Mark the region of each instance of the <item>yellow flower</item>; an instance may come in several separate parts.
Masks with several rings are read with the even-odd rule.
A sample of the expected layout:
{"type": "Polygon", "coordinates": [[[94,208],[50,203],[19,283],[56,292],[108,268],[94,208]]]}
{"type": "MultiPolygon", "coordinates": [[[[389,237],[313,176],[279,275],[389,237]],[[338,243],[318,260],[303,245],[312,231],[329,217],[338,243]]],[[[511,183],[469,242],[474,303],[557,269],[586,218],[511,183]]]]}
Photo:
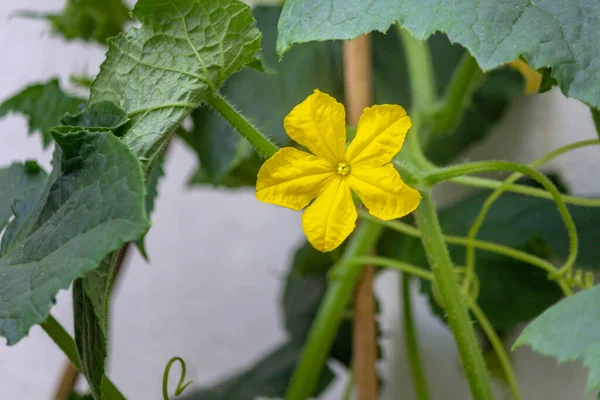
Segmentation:
{"type": "Polygon", "coordinates": [[[542,80],[542,74],[536,70],[532,68],[524,61],[518,58],[517,60],[510,62],[509,65],[518,70],[525,79],[525,88],[524,92],[527,94],[533,94],[538,93],[542,80]]]}
{"type": "Polygon", "coordinates": [[[289,147],[283,148],[264,163],[257,176],[256,197],[261,201],[299,210],[315,200],[305,211],[302,218],[303,229],[310,243],[319,251],[331,251],[340,245],[355,228],[357,214],[350,189],[355,192],[372,215],[383,220],[388,220],[402,217],[416,209],[421,197],[419,193],[404,183],[391,163],[392,157],[399,152],[411,122],[404,109],[396,105],[378,105],[365,109],[358,123],[356,136],[346,150],[346,127],[344,106],[328,95],[317,90],[293,109],[284,120],[284,126],[290,138],[309,149],[312,154],[289,147]]]}

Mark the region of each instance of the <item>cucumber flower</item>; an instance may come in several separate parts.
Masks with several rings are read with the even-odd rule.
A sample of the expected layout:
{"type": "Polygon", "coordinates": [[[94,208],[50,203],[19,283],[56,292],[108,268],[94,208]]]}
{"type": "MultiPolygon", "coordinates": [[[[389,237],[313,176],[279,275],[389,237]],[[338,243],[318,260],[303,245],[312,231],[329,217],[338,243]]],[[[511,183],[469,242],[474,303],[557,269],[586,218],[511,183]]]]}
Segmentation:
{"type": "Polygon", "coordinates": [[[302,226],[307,238],[314,248],[324,252],[337,248],[356,227],[357,213],[350,190],[355,192],[372,216],[385,220],[403,217],[417,208],[421,198],[420,193],[405,184],[391,162],[393,156],[399,152],[412,122],[403,108],[396,105],[377,105],[365,109],[359,120],[355,138],[346,149],[345,107],[328,94],[316,91],[293,109],[284,120],[284,126],[291,139],[308,149],[312,154],[290,147],[282,148],[262,165],[257,177],[256,196],[258,200],[297,210],[307,207],[302,216],[302,226]]]}

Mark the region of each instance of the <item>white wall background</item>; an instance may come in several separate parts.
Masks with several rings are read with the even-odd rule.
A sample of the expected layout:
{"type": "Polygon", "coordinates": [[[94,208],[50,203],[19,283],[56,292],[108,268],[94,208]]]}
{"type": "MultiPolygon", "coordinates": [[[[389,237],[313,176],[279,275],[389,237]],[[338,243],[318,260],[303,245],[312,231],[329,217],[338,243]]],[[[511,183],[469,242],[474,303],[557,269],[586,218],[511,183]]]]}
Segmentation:
{"type": "MultiPolygon", "coordinates": [[[[152,263],[148,266],[136,253],[126,268],[113,301],[110,376],[131,400],[160,398],[162,371],[170,356],[181,355],[187,360],[190,378],[196,387],[208,384],[247,365],[284,339],[278,302],[283,286],[281,278],[295,247],[301,238],[300,214],[257,202],[251,192],[233,192],[207,189],[186,189],[184,184],[195,163],[193,155],[178,142],[173,148],[166,166],[167,176],[162,183],[153,225],[147,240],[152,263]]],[[[0,100],[31,83],[59,75],[66,82],[67,75],[84,71],[94,74],[103,58],[103,48],[51,38],[44,22],[8,18],[15,9],[59,10],[64,0],[22,0],[18,3],[0,1],[0,100]]],[[[477,159],[490,157],[529,161],[569,142],[595,137],[588,110],[576,101],[567,100],[555,91],[547,94],[523,98],[510,110],[490,141],[464,158],[477,159]]],[[[49,399],[64,363],[64,356],[37,326],[17,346],[9,348],[0,342],[0,399],[34,400],[49,399]]],[[[460,371],[453,341],[447,329],[430,315],[424,300],[415,293],[418,330],[432,399],[469,399],[468,389],[460,371]]],[[[525,398],[529,400],[584,400],[585,371],[577,365],[556,367],[555,362],[521,349],[512,354],[525,398]]],[[[377,291],[382,301],[385,358],[380,369],[387,380],[384,399],[414,399],[403,348],[396,274],[384,272],[377,282],[377,291]]],[[[10,116],[0,122],[0,166],[34,157],[48,168],[51,152],[42,150],[38,137],[28,137],[24,117],[10,116]]],[[[564,176],[578,194],[600,193],[600,182],[594,172],[600,168],[600,152],[593,147],[563,157],[552,163],[564,176]]],[[[70,294],[62,291],[52,312],[67,328],[72,326],[70,294]]],[[[347,376],[343,375],[322,398],[339,399],[347,376]]],[[[508,391],[498,386],[499,399],[510,399],[508,391]]]]}

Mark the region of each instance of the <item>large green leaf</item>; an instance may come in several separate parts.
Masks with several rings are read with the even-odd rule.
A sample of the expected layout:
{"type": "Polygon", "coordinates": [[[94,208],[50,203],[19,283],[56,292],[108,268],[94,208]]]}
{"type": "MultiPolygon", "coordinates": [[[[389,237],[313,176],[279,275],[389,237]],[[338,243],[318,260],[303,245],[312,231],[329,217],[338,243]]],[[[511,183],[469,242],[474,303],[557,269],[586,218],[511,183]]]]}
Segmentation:
{"type": "Polygon", "coordinates": [[[21,12],[17,14],[24,17],[45,19],[49,21],[52,27],[53,33],[63,36],[66,40],[80,39],[87,41],[94,41],[105,45],[107,39],[117,35],[123,31],[125,26],[130,20],[128,9],[121,0],[68,0],[65,7],[60,13],[41,13],[33,11],[29,11],[21,12]]]}
{"type": "Polygon", "coordinates": [[[100,72],[91,89],[89,105],[102,101],[112,101],[126,111],[130,121],[125,127],[123,140],[138,157],[149,158],[160,149],[170,134],[189,113],[207,98],[208,94],[218,89],[229,76],[246,65],[257,63],[257,54],[260,49],[260,32],[256,29],[249,6],[235,0],[139,0],[131,14],[141,22],[141,26],[110,40],[106,61],[102,64],[100,72]]]}
{"type": "MultiPolygon", "coordinates": [[[[181,397],[182,400],[254,400],[258,398],[283,398],[301,354],[301,348],[289,343],[284,343],[245,371],[223,381],[210,388],[200,390],[181,397]]],[[[334,378],[333,374],[329,368],[325,368],[321,376],[315,395],[320,394],[334,378]]]]}
{"type": "Polygon", "coordinates": [[[13,214],[13,204],[17,199],[22,198],[33,197],[42,190],[45,185],[48,176],[44,170],[34,161],[28,161],[25,163],[14,163],[9,167],[0,169],[0,188],[3,188],[0,192],[0,233],[4,228],[13,214]]]}
{"type": "Polygon", "coordinates": [[[0,335],[6,337],[9,345],[13,345],[26,335],[32,326],[42,322],[47,316],[58,291],[67,288],[74,279],[82,277],[98,267],[103,258],[126,242],[138,239],[147,229],[149,225],[145,208],[145,191],[142,172],[139,162],[129,149],[117,137],[106,131],[68,127],[53,129],[53,135],[58,145],[53,162],[53,170],[41,196],[24,208],[16,207],[17,215],[8,227],[3,240],[0,261],[0,274],[3,278],[0,282],[0,335]]]}
{"type": "Polygon", "coordinates": [[[525,345],[531,346],[535,351],[547,356],[555,357],[560,364],[569,361],[581,360],[589,370],[587,385],[588,392],[600,390],[600,285],[563,300],[547,310],[527,326],[515,343],[514,347],[525,345]]]}
{"type": "Polygon", "coordinates": [[[396,20],[418,39],[425,39],[436,31],[445,32],[451,40],[465,46],[484,70],[492,69],[523,56],[533,68],[550,67],[553,75],[566,95],[577,98],[595,107],[600,107],[600,39],[595,28],[600,24],[600,3],[596,0],[546,0],[534,2],[527,0],[499,1],[495,0],[376,0],[367,2],[360,0],[337,1],[333,0],[292,0],[286,2],[279,22],[278,51],[281,55],[295,43],[303,43],[316,40],[350,39],[374,30],[385,32],[396,20]]]}
{"type": "Polygon", "coordinates": [[[30,86],[6,100],[0,106],[0,119],[10,113],[19,113],[23,114],[28,118],[29,132],[32,133],[37,131],[41,134],[44,147],[47,147],[52,141],[50,130],[60,124],[60,119],[66,113],[73,113],[78,111],[79,106],[83,105],[85,101],[79,98],[70,96],[64,93],[61,89],[57,79],[53,79],[47,82],[35,84],[30,86]]]}
{"type": "MultiPolygon", "coordinates": [[[[334,50],[335,45],[317,43],[299,47],[290,52],[284,61],[278,64],[275,49],[277,33],[277,23],[282,7],[261,6],[252,10],[258,27],[262,33],[262,58],[271,69],[267,74],[254,70],[246,69],[235,75],[225,83],[222,89],[223,94],[230,99],[243,114],[249,118],[269,136],[282,145],[287,145],[290,141],[283,128],[283,120],[293,107],[302,101],[317,88],[334,96],[341,100],[343,95],[341,75],[337,64],[339,60],[335,57],[334,50]]],[[[220,117],[207,107],[196,109],[193,114],[194,124],[190,144],[197,151],[202,169],[209,180],[216,185],[227,172],[250,154],[252,150],[251,146],[220,117]]]]}

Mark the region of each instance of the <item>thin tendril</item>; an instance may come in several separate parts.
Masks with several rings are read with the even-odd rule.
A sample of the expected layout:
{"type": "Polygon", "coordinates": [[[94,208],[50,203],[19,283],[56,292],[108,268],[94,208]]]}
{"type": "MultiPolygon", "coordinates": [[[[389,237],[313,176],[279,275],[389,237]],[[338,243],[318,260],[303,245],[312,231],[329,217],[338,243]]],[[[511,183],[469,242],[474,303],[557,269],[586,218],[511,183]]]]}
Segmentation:
{"type": "MultiPolygon", "coordinates": [[[[467,290],[475,270],[475,249],[473,242],[477,235],[485,219],[489,210],[505,191],[508,185],[513,183],[524,175],[518,172],[509,176],[503,183],[503,184],[488,196],[480,210],[475,220],[468,231],[466,251],[466,266],[468,273],[466,278],[463,282],[463,290],[467,290]]],[[[600,140],[596,139],[577,142],[561,147],[553,151],[533,162],[529,166],[532,168],[536,168],[553,159],[560,155],[572,150],[582,148],[586,146],[600,144],[600,140]]]]}
{"type": "Polygon", "coordinates": [[[175,396],[179,396],[193,381],[191,381],[184,383],[186,376],[186,366],[185,362],[182,358],[178,357],[174,357],[170,359],[165,368],[163,376],[163,382],[162,386],[163,398],[165,400],[169,400],[168,387],[169,376],[172,365],[176,362],[179,362],[181,365],[181,373],[179,381],[174,392],[175,396]]]}
{"type": "MultiPolygon", "coordinates": [[[[557,188],[546,176],[527,166],[515,163],[503,161],[490,161],[486,162],[479,162],[444,168],[440,169],[425,176],[424,182],[433,185],[433,184],[451,179],[455,177],[469,174],[485,172],[500,171],[505,170],[522,173],[531,177],[537,181],[551,194],[555,201],[559,212],[565,224],[569,238],[569,254],[564,264],[557,272],[553,278],[555,278],[569,272],[576,260],[578,252],[578,236],[576,227],[568,209],[557,188]]],[[[473,269],[467,269],[467,274],[466,279],[472,279],[473,269]]]]}

